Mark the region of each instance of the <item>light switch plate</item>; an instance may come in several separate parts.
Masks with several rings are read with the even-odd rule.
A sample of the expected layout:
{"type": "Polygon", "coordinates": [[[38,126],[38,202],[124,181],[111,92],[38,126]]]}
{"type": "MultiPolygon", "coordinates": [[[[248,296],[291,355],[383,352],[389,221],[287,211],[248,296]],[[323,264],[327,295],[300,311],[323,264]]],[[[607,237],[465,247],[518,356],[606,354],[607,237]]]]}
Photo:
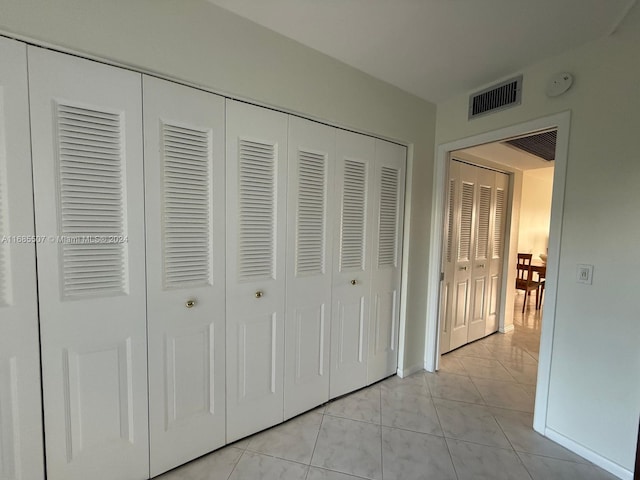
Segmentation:
{"type": "Polygon", "coordinates": [[[578,264],[577,269],[577,282],[585,284],[592,284],[593,270],[594,266],[586,264],[578,264]]]}

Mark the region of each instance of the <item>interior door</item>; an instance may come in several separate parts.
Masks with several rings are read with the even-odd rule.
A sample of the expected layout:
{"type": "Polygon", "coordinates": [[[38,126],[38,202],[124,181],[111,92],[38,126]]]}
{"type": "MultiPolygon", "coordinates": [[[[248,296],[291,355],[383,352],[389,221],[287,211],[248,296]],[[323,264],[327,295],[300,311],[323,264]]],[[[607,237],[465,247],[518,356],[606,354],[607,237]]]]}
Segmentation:
{"type": "Polygon", "coordinates": [[[454,212],[448,216],[453,218],[452,231],[452,242],[446,241],[447,249],[447,267],[445,271],[445,278],[448,272],[451,276],[446,315],[446,322],[449,328],[450,342],[448,350],[443,351],[451,350],[467,343],[470,313],[472,260],[472,255],[475,236],[476,197],[477,183],[472,167],[459,162],[450,161],[450,188],[454,188],[453,201],[450,205],[454,212]]]}
{"type": "Polygon", "coordinates": [[[474,231],[474,241],[472,245],[472,253],[470,291],[471,298],[469,308],[470,312],[468,333],[466,343],[482,338],[485,334],[487,317],[489,311],[488,304],[491,286],[490,266],[491,230],[492,212],[495,193],[495,181],[496,171],[463,165],[465,169],[473,169],[476,177],[476,197],[474,203],[476,205],[475,220],[473,227],[474,231]]]}
{"type": "Polygon", "coordinates": [[[368,385],[397,372],[398,357],[398,337],[400,302],[402,239],[406,153],[406,147],[376,139],[376,158],[372,202],[374,210],[373,219],[373,245],[370,263],[372,272],[371,281],[371,297],[369,338],[368,385]]]}
{"type": "Polygon", "coordinates": [[[491,219],[490,230],[491,236],[489,250],[489,285],[487,298],[486,302],[487,306],[487,317],[484,335],[488,335],[498,330],[500,305],[504,258],[507,212],[507,206],[509,190],[509,175],[495,171],[495,187],[493,193],[493,200],[491,210],[491,219]]]}
{"type": "Polygon", "coordinates": [[[32,181],[28,98],[26,45],[0,37],[0,479],[5,480],[44,479],[40,375],[40,364],[33,215],[32,181]]]}
{"type": "Polygon", "coordinates": [[[227,443],[283,421],[284,331],[285,288],[286,206],[287,143],[288,118],[285,114],[227,99],[227,316],[227,443]]]}
{"type": "Polygon", "coordinates": [[[335,162],[335,147],[336,129],[311,121],[291,116],[289,120],[289,139],[288,198],[287,211],[288,223],[287,238],[286,305],[284,397],[285,418],[290,418],[329,400],[330,337],[333,236],[329,224],[328,212],[333,212],[333,185],[335,162]]]}
{"type": "Polygon", "coordinates": [[[144,75],[143,80],[145,164],[148,346],[149,370],[150,469],[154,476],[224,445],[225,439],[225,229],[224,99],[218,96],[144,75]]]}
{"type": "Polygon", "coordinates": [[[28,47],[36,232],[49,240],[37,245],[47,476],[50,480],[145,478],[149,477],[147,365],[145,301],[144,196],[142,145],[141,76],[132,72],[34,47],[28,47]]]}
{"type": "Polygon", "coordinates": [[[335,228],[332,303],[330,397],[334,398],[364,386],[367,381],[367,372],[371,268],[369,252],[372,246],[372,213],[370,189],[374,182],[375,138],[339,130],[336,142],[336,195],[337,201],[335,218],[337,224],[335,228]]]}

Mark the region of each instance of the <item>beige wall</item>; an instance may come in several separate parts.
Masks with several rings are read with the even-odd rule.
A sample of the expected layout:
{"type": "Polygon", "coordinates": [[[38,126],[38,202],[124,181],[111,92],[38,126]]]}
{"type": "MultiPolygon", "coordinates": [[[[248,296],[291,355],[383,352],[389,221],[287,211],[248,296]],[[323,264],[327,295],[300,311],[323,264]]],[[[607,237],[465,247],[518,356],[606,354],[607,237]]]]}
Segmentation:
{"type": "Polygon", "coordinates": [[[438,105],[436,145],[568,110],[572,111],[566,183],[555,324],[547,420],[547,427],[629,471],[633,469],[640,403],[640,315],[636,300],[638,284],[640,232],[640,150],[638,141],[640,131],[640,8],[636,8],[615,35],[524,69],[523,105],[471,121],[467,120],[467,93],[438,105]],[[548,99],[544,93],[546,84],[553,73],[571,71],[575,76],[575,85],[565,95],[548,99]],[[594,264],[593,285],[576,284],[576,264],[594,264]]]}
{"type": "Polygon", "coordinates": [[[227,93],[357,130],[408,143],[413,154],[413,184],[410,207],[407,212],[411,227],[409,256],[420,260],[409,263],[405,367],[423,365],[425,294],[426,288],[425,271],[428,246],[428,222],[431,198],[431,173],[433,161],[435,124],[435,105],[420,99],[204,1],[177,0],[0,0],[0,30],[9,34],[50,44],[136,68],[157,73],[223,93],[227,93]]]}
{"type": "Polygon", "coordinates": [[[522,191],[520,211],[520,219],[518,241],[518,253],[532,253],[535,259],[539,259],[539,253],[547,254],[551,206],[553,175],[553,168],[546,168],[523,171],[522,191]]]}

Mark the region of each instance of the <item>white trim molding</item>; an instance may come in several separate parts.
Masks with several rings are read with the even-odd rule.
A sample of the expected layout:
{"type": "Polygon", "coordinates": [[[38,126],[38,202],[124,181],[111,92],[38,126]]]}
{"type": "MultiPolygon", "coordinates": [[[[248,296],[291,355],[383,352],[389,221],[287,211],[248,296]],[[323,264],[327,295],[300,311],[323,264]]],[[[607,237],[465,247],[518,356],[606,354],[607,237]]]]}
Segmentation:
{"type": "Polygon", "coordinates": [[[545,428],[544,435],[555,442],[589,461],[601,468],[621,479],[626,480],[633,480],[633,472],[606,458],[597,453],[550,428],[545,428]]]}
{"type": "MultiPolygon", "coordinates": [[[[450,152],[478,145],[500,141],[505,139],[551,128],[557,128],[556,154],[553,187],[546,282],[545,295],[544,320],[541,333],[536,398],[534,412],[534,429],[544,435],[546,430],[546,426],[556,306],[556,297],[564,200],[571,114],[569,110],[559,113],[454,141],[437,146],[434,169],[430,241],[430,248],[428,258],[428,274],[425,352],[424,364],[427,371],[432,372],[437,371],[439,359],[439,313],[441,254],[443,235],[443,220],[447,162],[450,152]]],[[[506,298],[503,291],[502,302],[506,298]]]]}

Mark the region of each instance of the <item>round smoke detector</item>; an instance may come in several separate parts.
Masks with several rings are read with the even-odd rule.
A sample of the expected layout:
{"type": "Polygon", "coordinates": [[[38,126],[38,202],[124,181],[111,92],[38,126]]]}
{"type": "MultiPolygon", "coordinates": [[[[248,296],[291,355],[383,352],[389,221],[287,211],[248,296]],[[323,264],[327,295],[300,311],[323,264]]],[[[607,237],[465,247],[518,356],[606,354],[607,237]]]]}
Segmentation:
{"type": "Polygon", "coordinates": [[[573,82],[573,75],[567,72],[563,72],[555,75],[550,79],[547,85],[546,91],[547,97],[555,97],[560,95],[564,93],[571,87],[573,82]]]}

